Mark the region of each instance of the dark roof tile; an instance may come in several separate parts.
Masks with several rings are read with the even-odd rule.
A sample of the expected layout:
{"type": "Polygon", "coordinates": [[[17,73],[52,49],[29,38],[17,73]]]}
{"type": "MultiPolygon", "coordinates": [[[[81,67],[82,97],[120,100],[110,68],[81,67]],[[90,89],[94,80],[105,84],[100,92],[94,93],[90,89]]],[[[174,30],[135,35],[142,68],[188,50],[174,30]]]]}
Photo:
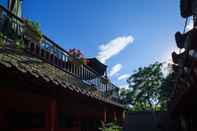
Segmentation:
{"type": "Polygon", "coordinates": [[[92,98],[100,100],[106,103],[112,104],[118,106],[122,108],[124,108],[124,106],[113,101],[109,99],[107,99],[101,96],[99,96],[99,94],[95,92],[95,90],[91,88],[81,81],[73,76],[43,61],[42,60],[25,53],[19,53],[11,51],[5,50],[7,51],[0,52],[0,63],[8,68],[12,67],[13,66],[23,73],[27,73],[28,72],[32,75],[37,78],[41,77],[42,78],[48,82],[51,81],[55,84],[57,85],[61,85],[62,87],[67,88],[78,93],[86,95],[92,98]]]}

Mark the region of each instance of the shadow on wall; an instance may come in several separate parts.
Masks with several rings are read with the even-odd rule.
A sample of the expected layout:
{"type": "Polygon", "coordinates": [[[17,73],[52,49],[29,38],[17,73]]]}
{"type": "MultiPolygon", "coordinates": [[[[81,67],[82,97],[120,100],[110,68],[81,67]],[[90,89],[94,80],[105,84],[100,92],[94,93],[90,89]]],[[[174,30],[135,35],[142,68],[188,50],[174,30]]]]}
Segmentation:
{"type": "Polygon", "coordinates": [[[131,112],[129,113],[128,114],[126,119],[126,123],[125,121],[123,128],[123,131],[162,131],[160,123],[161,117],[161,115],[164,113],[158,112],[153,113],[151,112],[131,112]]]}

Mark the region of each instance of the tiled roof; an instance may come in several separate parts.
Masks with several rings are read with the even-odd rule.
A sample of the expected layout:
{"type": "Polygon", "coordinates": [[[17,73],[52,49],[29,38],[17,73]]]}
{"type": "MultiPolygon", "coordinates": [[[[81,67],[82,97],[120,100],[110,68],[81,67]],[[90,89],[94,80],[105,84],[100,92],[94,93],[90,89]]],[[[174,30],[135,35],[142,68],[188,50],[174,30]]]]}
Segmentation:
{"type": "Polygon", "coordinates": [[[94,99],[96,99],[105,103],[111,104],[117,106],[121,108],[125,108],[124,105],[118,103],[97,93],[96,89],[86,84],[77,78],[66,72],[52,65],[51,65],[44,61],[27,53],[19,51],[7,49],[1,49],[0,52],[0,64],[8,68],[14,67],[18,70],[23,73],[28,73],[32,75],[33,77],[37,78],[41,77],[47,82],[52,81],[54,84],[59,85],[70,90],[70,91],[74,91],[81,94],[86,95],[94,99]]]}

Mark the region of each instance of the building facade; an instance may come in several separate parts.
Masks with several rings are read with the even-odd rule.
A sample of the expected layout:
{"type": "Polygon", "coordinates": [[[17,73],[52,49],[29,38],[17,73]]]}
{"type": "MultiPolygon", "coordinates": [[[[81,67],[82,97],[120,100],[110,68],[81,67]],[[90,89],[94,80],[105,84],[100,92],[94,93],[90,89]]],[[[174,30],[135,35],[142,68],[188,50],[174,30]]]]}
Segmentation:
{"type": "Polygon", "coordinates": [[[26,21],[18,17],[2,6],[0,6],[0,84],[0,102],[1,106],[0,111],[0,130],[27,131],[95,131],[102,126],[102,123],[112,122],[116,122],[120,124],[124,121],[125,115],[125,108],[117,97],[118,87],[111,83],[105,74],[105,66],[97,60],[91,61],[92,65],[84,65],[86,64],[77,65],[71,62],[68,52],[63,49],[53,41],[46,36],[42,34],[41,39],[38,40],[39,33],[30,27],[26,21]],[[98,67],[93,69],[92,64],[98,67]]]}

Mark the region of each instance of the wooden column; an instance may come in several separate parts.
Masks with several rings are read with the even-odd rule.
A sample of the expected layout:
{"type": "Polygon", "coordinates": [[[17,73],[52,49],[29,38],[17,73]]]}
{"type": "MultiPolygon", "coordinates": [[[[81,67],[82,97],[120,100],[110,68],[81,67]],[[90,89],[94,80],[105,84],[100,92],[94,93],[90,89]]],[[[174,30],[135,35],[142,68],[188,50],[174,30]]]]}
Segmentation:
{"type": "Polygon", "coordinates": [[[56,107],[57,109],[57,104],[55,99],[51,99],[49,103],[47,117],[46,115],[47,120],[45,121],[47,121],[47,125],[48,131],[55,131],[56,126],[57,122],[57,111],[56,107]]]}
{"type": "Polygon", "coordinates": [[[116,121],[117,121],[117,114],[115,110],[113,113],[113,120],[116,121]]]}
{"type": "Polygon", "coordinates": [[[122,120],[124,121],[126,118],[126,111],[124,109],[122,112],[122,120]]]}
{"type": "Polygon", "coordinates": [[[7,124],[5,120],[4,113],[0,111],[0,129],[5,127],[7,124]]]}
{"type": "Polygon", "coordinates": [[[74,123],[73,123],[75,128],[80,128],[80,116],[76,115],[74,117],[74,123]]]}
{"type": "Polygon", "coordinates": [[[105,124],[107,121],[107,114],[106,109],[105,107],[101,113],[101,122],[102,120],[105,124]]]}

